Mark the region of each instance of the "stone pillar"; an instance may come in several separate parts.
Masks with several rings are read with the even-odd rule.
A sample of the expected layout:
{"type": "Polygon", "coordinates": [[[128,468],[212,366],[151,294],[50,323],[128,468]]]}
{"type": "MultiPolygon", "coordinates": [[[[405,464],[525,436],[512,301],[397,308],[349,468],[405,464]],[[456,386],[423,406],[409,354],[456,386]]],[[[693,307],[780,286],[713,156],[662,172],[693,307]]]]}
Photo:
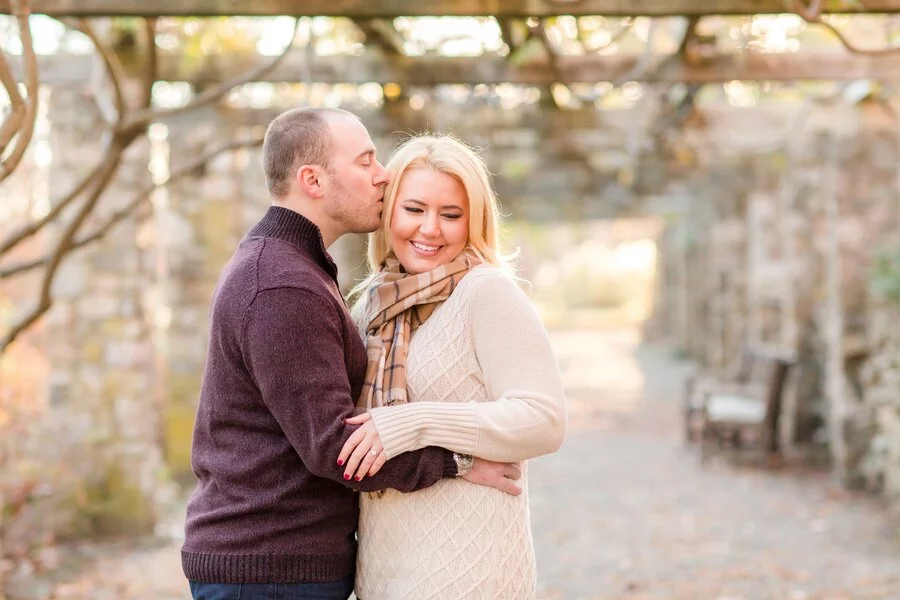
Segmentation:
{"type": "Polygon", "coordinates": [[[709,366],[718,369],[729,367],[738,356],[745,341],[746,330],[743,324],[746,302],[744,287],[745,278],[741,268],[746,256],[747,235],[744,221],[738,218],[728,218],[711,225],[710,245],[707,251],[709,262],[709,306],[708,315],[710,336],[707,355],[709,366]]]}
{"type": "Polygon", "coordinates": [[[895,114],[876,98],[868,98],[854,105],[843,100],[820,103],[809,112],[803,130],[802,166],[798,174],[801,185],[800,193],[810,197],[808,219],[820,267],[805,270],[817,274],[818,284],[811,289],[820,291],[818,309],[813,311],[813,325],[817,333],[814,352],[821,356],[824,404],[828,448],[836,475],[847,484],[856,486],[864,482],[863,461],[871,436],[873,413],[865,404],[861,368],[870,352],[867,341],[865,313],[871,308],[869,279],[877,249],[896,232],[898,220],[896,175],[894,169],[898,155],[898,126],[895,114]]]}
{"type": "MultiPolygon", "coordinates": [[[[136,244],[141,210],[112,228],[103,239],[67,258],[54,287],[55,305],[47,318],[48,338],[47,351],[51,361],[51,401],[67,430],[67,437],[56,441],[68,449],[63,459],[75,475],[69,507],[73,534],[150,530],[154,522],[162,467],[159,444],[159,408],[154,402],[150,333],[143,309],[148,278],[148,254],[136,244]]],[[[75,91],[55,90],[51,100],[50,116],[54,159],[50,196],[61,197],[102,157],[101,140],[87,100],[75,91]]],[[[111,213],[129,202],[137,191],[149,183],[147,139],[137,141],[127,151],[116,176],[99,203],[94,216],[86,221],[84,231],[94,231],[111,213]]]]}
{"type": "MultiPolygon", "coordinates": [[[[880,306],[876,306],[870,315],[869,340],[870,356],[861,370],[861,380],[864,386],[864,402],[871,415],[871,424],[868,432],[870,436],[861,465],[861,473],[868,488],[885,494],[896,503],[900,498],[900,401],[900,336],[896,324],[900,318],[900,294],[896,291],[886,293],[882,296],[880,306]]],[[[878,276],[900,279],[900,272],[882,273],[878,276]]]]}
{"type": "MultiPolygon", "coordinates": [[[[166,383],[162,398],[163,414],[163,442],[167,467],[177,480],[191,485],[193,480],[190,464],[190,447],[195,414],[205,362],[208,339],[208,315],[214,288],[221,271],[249,226],[246,221],[256,222],[264,208],[254,205],[253,215],[245,215],[248,204],[253,204],[243,186],[244,172],[257,166],[248,165],[250,150],[238,150],[219,156],[197,171],[172,183],[159,191],[154,199],[153,244],[158,256],[154,288],[154,324],[156,333],[159,377],[166,383]]],[[[201,118],[179,119],[167,124],[157,124],[154,136],[161,150],[167,154],[159,166],[161,179],[215,147],[238,138],[242,134],[216,119],[213,113],[202,113],[201,118]]],[[[252,193],[265,199],[265,187],[252,193]]]]}
{"type": "Polygon", "coordinates": [[[850,238],[855,250],[849,257],[849,271],[859,279],[859,294],[852,296],[858,306],[850,306],[848,313],[866,317],[852,320],[848,323],[847,364],[848,378],[852,386],[863,390],[847,430],[852,472],[851,482],[882,490],[896,502],[900,495],[900,414],[896,400],[900,393],[897,366],[900,355],[895,323],[900,303],[900,271],[897,266],[898,243],[897,232],[900,222],[899,189],[896,168],[900,155],[900,124],[893,109],[877,98],[866,98],[856,106],[860,118],[858,146],[849,172],[848,204],[862,211],[863,222],[858,235],[850,238]]]}
{"type": "Polygon", "coordinates": [[[844,329],[842,286],[841,242],[839,236],[840,205],[836,188],[838,183],[839,155],[837,147],[842,141],[837,135],[825,138],[825,161],[820,200],[824,214],[824,225],[825,301],[821,310],[826,344],[824,389],[829,407],[828,418],[829,441],[834,470],[841,480],[846,480],[849,465],[844,428],[850,412],[849,399],[845,394],[846,386],[844,367],[844,349],[843,345],[844,329]]]}

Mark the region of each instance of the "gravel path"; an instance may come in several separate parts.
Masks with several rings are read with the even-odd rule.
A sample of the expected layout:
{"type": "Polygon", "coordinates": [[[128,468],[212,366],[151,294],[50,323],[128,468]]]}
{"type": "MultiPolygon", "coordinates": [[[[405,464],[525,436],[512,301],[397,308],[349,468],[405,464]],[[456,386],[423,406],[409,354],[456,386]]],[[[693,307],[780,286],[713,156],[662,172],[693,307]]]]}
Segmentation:
{"type": "Polygon", "coordinates": [[[531,475],[534,523],[542,600],[618,599],[703,600],[839,600],[900,599],[900,542],[885,510],[871,497],[848,494],[825,475],[736,469],[723,464],[701,467],[694,452],[682,446],[678,408],[686,365],[674,362],[662,348],[640,347],[634,333],[589,333],[559,332],[553,336],[569,392],[571,430],[561,452],[533,461],[531,475]]]}

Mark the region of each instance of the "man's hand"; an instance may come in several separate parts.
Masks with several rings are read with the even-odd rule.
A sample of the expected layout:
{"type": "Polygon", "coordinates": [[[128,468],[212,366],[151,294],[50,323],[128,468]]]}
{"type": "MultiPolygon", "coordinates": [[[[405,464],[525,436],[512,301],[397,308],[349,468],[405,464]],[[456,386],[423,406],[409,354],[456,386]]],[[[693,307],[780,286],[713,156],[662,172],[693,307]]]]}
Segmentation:
{"type": "Polygon", "coordinates": [[[462,478],[472,483],[492,487],[513,496],[517,496],[522,493],[522,489],[516,482],[522,477],[522,463],[500,463],[486,460],[476,457],[472,469],[462,478]]]}

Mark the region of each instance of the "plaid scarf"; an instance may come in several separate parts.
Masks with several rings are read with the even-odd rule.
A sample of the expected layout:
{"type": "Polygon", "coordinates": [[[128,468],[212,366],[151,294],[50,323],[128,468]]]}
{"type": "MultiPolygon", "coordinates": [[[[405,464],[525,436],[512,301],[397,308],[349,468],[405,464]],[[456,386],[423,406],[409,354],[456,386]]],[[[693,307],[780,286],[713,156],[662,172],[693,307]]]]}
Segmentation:
{"type": "Polygon", "coordinates": [[[368,359],[364,385],[357,406],[358,410],[367,411],[375,407],[402,404],[408,402],[406,367],[408,348],[412,333],[429,318],[440,303],[447,299],[465,275],[481,261],[473,254],[465,252],[454,260],[429,271],[415,275],[403,271],[398,260],[392,254],[385,262],[385,266],[368,289],[366,312],[368,319],[366,347],[368,359]]]}

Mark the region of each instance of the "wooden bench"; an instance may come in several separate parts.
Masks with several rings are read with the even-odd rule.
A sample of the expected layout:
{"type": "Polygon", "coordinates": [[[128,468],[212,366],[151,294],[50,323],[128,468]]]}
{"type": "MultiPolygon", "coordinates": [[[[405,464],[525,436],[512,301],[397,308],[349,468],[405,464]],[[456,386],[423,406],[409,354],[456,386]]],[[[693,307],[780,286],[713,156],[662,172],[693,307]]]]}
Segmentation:
{"type": "Polygon", "coordinates": [[[700,440],[699,431],[702,419],[705,398],[714,392],[733,389],[746,384],[753,374],[753,363],[755,355],[750,345],[744,345],[739,358],[730,368],[719,374],[711,372],[703,371],[690,375],[685,381],[683,396],[683,409],[684,439],[687,444],[691,444],[700,440]]]}
{"type": "Polygon", "coordinates": [[[788,371],[793,363],[793,358],[783,353],[753,348],[750,370],[744,381],[721,385],[717,387],[709,386],[702,391],[698,422],[701,461],[706,462],[713,452],[729,448],[740,451],[753,450],[761,457],[767,457],[778,453],[778,422],[781,412],[783,392],[788,371]]]}

